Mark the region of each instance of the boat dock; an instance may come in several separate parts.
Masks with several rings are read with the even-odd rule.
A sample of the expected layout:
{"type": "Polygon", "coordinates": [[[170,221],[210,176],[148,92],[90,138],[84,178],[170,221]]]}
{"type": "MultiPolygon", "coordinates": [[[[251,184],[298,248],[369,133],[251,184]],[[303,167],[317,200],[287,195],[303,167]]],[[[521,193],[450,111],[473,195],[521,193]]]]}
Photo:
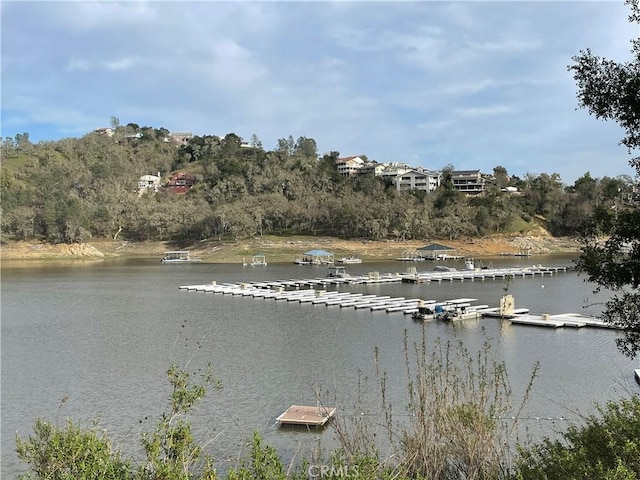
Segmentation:
{"type": "Polygon", "coordinates": [[[507,319],[513,324],[528,325],[555,328],[563,327],[574,328],[589,327],[611,329],[616,329],[618,328],[597,318],[575,313],[567,313],[551,315],[547,314],[537,315],[524,314],[520,315],[515,315],[507,319]]]}
{"type": "Polygon", "coordinates": [[[257,288],[272,289],[296,289],[322,287],[337,285],[371,284],[392,283],[421,283],[451,281],[468,281],[522,277],[547,276],[567,271],[569,267],[563,266],[550,267],[538,266],[517,268],[502,268],[450,271],[437,271],[417,272],[414,268],[410,268],[408,273],[387,273],[371,272],[366,275],[342,277],[330,277],[303,279],[297,279],[257,282],[251,282],[247,284],[257,288]]]}
{"type": "Polygon", "coordinates": [[[323,426],[335,416],[336,408],[334,407],[312,406],[304,406],[292,405],[275,420],[282,425],[310,426],[319,427],[323,426]]]}
{"type": "MultiPolygon", "coordinates": [[[[219,284],[212,282],[212,284],[179,286],[180,290],[223,294],[260,299],[301,303],[308,303],[312,305],[323,305],[327,307],[351,308],[355,310],[366,309],[373,312],[399,313],[406,315],[413,315],[422,307],[441,306],[444,310],[461,311],[465,315],[458,315],[452,320],[466,320],[492,317],[508,321],[513,324],[557,328],[563,327],[578,328],[584,327],[605,328],[616,328],[600,319],[575,313],[532,315],[527,308],[512,309],[509,313],[501,312],[499,308],[476,304],[477,299],[469,298],[462,298],[439,301],[432,299],[408,298],[379,295],[310,289],[287,290],[280,286],[274,290],[261,284],[219,284]]],[[[435,321],[435,316],[426,319],[435,321]]]]}
{"type": "Polygon", "coordinates": [[[295,290],[285,290],[281,288],[274,290],[250,284],[217,284],[213,283],[209,285],[190,285],[178,287],[179,289],[199,292],[227,294],[237,296],[258,298],[301,303],[309,303],[313,305],[337,306],[341,308],[367,309],[374,311],[398,312],[407,314],[411,314],[417,310],[418,305],[432,303],[436,304],[435,300],[426,301],[416,298],[410,299],[402,297],[393,297],[381,295],[365,295],[361,293],[354,293],[311,289],[295,290]]]}
{"type": "Polygon", "coordinates": [[[412,283],[421,283],[451,281],[450,282],[458,281],[462,282],[466,280],[469,281],[492,279],[501,279],[513,277],[529,277],[551,275],[561,272],[566,272],[569,267],[545,267],[540,265],[536,266],[513,268],[500,268],[444,271],[416,272],[403,274],[399,274],[401,282],[412,283]]]}

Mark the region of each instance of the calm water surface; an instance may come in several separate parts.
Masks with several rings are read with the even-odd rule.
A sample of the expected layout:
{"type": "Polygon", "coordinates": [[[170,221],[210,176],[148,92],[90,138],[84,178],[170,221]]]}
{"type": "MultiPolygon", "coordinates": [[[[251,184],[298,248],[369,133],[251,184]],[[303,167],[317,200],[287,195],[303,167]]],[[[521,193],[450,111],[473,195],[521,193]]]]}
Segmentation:
{"type": "MultiPolygon", "coordinates": [[[[87,425],[97,418],[121,449],[136,449],[140,431],[149,431],[167,404],[169,390],[165,372],[171,363],[187,364],[193,369],[210,362],[224,389],[211,393],[193,414],[198,437],[211,440],[210,451],[221,464],[243,452],[253,430],[257,430],[286,457],[317,444],[332,446],[332,429],[311,433],[274,427],[275,418],[291,404],[315,404],[318,393],[345,415],[355,414],[357,372],[372,375],[374,348],[379,348],[380,365],[389,374],[388,394],[399,413],[405,403],[404,334],[419,341],[423,328],[405,315],[182,291],[179,285],[323,277],[327,268],[280,265],[256,268],[215,264],[162,265],[155,258],[68,265],[22,265],[6,262],[2,265],[1,344],[2,405],[1,416],[2,478],[12,478],[25,469],[14,454],[16,433],[25,438],[31,433],[35,417],[62,422],[68,417],[87,425]]],[[[639,365],[618,353],[614,344],[618,332],[594,329],[549,329],[511,325],[492,318],[454,325],[439,323],[426,324],[427,341],[459,339],[473,350],[489,339],[498,357],[506,361],[516,398],[525,389],[533,364],[540,361],[540,371],[525,413],[529,430],[549,435],[568,424],[559,417],[574,419],[593,410],[593,404],[639,392],[631,371],[639,365]]],[[[600,313],[602,300],[575,272],[514,280],[508,287],[518,306],[531,308],[532,313],[600,313]]],[[[463,297],[477,298],[480,303],[496,306],[506,284],[501,280],[431,284],[399,284],[339,287],[345,291],[441,300],[463,297]]],[[[494,266],[571,264],[570,259],[560,257],[494,258],[494,266]]],[[[408,265],[396,262],[347,266],[351,273],[404,271],[408,265]]],[[[416,264],[418,270],[432,269],[432,263],[416,264]]]]}

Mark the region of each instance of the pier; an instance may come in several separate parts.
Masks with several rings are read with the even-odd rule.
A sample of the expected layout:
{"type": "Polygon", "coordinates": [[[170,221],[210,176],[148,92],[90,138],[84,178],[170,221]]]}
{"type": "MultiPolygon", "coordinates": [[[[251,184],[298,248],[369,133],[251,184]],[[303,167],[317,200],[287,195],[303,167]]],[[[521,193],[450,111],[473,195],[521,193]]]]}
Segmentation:
{"type": "Polygon", "coordinates": [[[331,285],[345,285],[391,282],[424,281],[458,281],[519,276],[552,275],[556,273],[566,271],[568,267],[536,267],[444,272],[429,272],[417,273],[414,268],[410,273],[380,274],[376,272],[361,276],[342,278],[297,279],[260,282],[209,284],[179,286],[181,290],[237,296],[268,300],[302,303],[331,307],[360,309],[412,315],[421,307],[439,305],[446,309],[457,310],[464,309],[466,315],[457,317],[461,320],[493,317],[508,321],[513,324],[557,328],[564,327],[577,328],[586,327],[615,328],[599,319],[574,313],[533,315],[525,308],[514,309],[512,303],[508,313],[499,308],[486,305],[476,305],[477,299],[463,298],[440,301],[430,299],[395,297],[325,290],[324,287],[331,285]]]}
{"type": "MultiPolygon", "coordinates": [[[[405,273],[387,273],[371,272],[365,275],[342,277],[332,277],[282,280],[246,283],[251,287],[269,289],[283,288],[288,289],[297,289],[321,287],[340,285],[370,284],[393,283],[415,283],[469,281],[481,280],[479,281],[521,277],[548,276],[567,271],[568,267],[564,266],[546,267],[540,265],[536,266],[513,268],[499,268],[451,271],[434,271],[418,272],[415,268],[411,268],[405,273]]],[[[189,286],[179,288],[189,289],[189,286]]]]}

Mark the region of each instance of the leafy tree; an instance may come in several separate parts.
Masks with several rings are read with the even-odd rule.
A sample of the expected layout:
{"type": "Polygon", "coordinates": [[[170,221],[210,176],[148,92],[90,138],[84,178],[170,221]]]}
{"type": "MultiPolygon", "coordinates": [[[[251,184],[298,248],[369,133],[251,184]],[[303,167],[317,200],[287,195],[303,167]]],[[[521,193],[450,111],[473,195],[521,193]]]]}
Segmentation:
{"type": "Polygon", "coordinates": [[[506,168],[502,166],[497,166],[493,168],[493,173],[496,183],[497,187],[501,189],[509,185],[510,179],[506,168]]]}
{"type": "Polygon", "coordinates": [[[309,160],[317,160],[317,146],[315,140],[311,138],[303,137],[299,137],[295,145],[294,153],[300,154],[304,157],[309,160]]]}
{"type": "Polygon", "coordinates": [[[252,147],[257,149],[261,149],[263,148],[262,143],[257,135],[255,133],[251,135],[250,144],[252,147]]]}
{"type": "MultiPolygon", "coordinates": [[[[613,291],[615,295],[606,305],[602,318],[624,329],[624,337],[617,340],[618,347],[626,356],[635,357],[640,351],[640,294],[638,290],[640,283],[640,211],[636,203],[618,211],[613,218],[594,217],[590,228],[584,235],[582,253],[577,263],[578,269],[587,273],[589,280],[613,291]],[[603,223],[606,230],[612,233],[605,243],[599,241],[598,234],[602,231],[603,223]]],[[[621,143],[628,148],[629,153],[640,146],[640,104],[637,97],[640,86],[640,38],[632,40],[631,52],[634,58],[626,63],[595,56],[589,48],[573,58],[574,63],[567,68],[573,73],[578,89],[577,94],[579,105],[597,118],[615,121],[626,131],[621,143]]],[[[639,0],[626,0],[631,9],[630,22],[640,23],[639,0]]],[[[633,157],[629,162],[640,175],[640,157],[633,157]]]]}

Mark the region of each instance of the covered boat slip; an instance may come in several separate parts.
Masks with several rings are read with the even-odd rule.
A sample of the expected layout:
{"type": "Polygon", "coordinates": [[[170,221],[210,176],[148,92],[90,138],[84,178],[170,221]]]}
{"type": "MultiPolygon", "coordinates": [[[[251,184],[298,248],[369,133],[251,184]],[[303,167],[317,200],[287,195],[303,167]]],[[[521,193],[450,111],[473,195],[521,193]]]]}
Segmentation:
{"type": "Polygon", "coordinates": [[[294,263],[301,265],[333,265],[335,261],[333,253],[324,250],[314,249],[304,253],[298,258],[294,260],[294,263]]]}

